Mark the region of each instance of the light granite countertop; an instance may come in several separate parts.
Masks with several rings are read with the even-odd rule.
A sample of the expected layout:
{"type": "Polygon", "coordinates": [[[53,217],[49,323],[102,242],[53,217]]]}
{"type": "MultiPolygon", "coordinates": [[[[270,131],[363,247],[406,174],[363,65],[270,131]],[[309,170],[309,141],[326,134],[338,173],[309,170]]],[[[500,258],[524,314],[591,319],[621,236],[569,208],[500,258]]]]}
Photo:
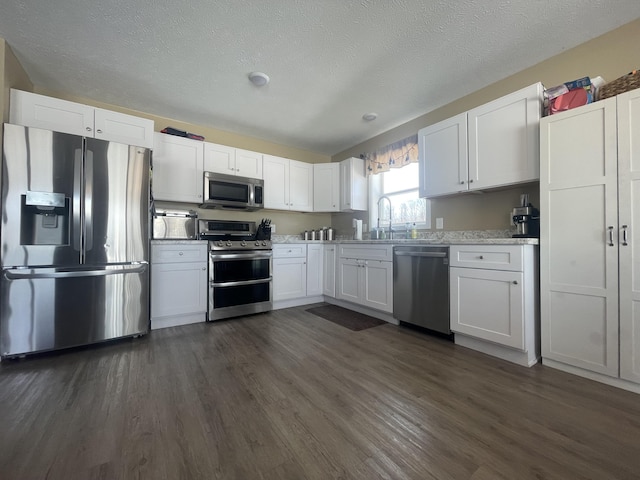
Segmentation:
{"type": "Polygon", "coordinates": [[[299,235],[272,235],[273,244],[302,243],[306,244],[329,243],[393,244],[442,245],[470,244],[489,245],[539,245],[539,238],[512,238],[512,230],[483,230],[481,231],[454,231],[432,232],[420,232],[418,239],[407,239],[403,238],[391,239],[372,240],[366,237],[361,240],[354,240],[349,237],[339,236],[335,241],[302,240],[299,235]]]}

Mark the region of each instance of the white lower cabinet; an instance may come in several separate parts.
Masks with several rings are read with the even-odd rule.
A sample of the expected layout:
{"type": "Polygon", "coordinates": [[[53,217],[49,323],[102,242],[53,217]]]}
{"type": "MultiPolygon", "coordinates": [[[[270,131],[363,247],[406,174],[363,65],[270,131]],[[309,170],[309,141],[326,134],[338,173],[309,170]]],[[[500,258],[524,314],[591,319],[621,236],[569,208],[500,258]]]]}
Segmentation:
{"type": "Polygon", "coordinates": [[[288,300],[305,297],[307,296],[307,258],[306,245],[302,245],[303,254],[298,257],[290,247],[285,251],[274,247],[273,252],[273,301],[288,300]]]}
{"type": "Polygon", "coordinates": [[[337,291],[336,298],[352,302],[373,309],[389,313],[393,313],[393,276],[392,245],[360,245],[346,244],[338,246],[340,250],[337,265],[337,291]]]}
{"type": "Polygon", "coordinates": [[[455,334],[455,342],[522,365],[532,366],[539,360],[539,324],[537,306],[537,247],[530,245],[472,245],[454,246],[450,249],[450,303],[451,329],[455,334]]]}
{"type": "Polygon", "coordinates": [[[194,241],[187,244],[183,242],[176,243],[168,241],[161,244],[152,244],[151,249],[151,329],[155,329],[205,321],[208,303],[207,272],[207,242],[194,241]]]}
{"type": "Polygon", "coordinates": [[[323,280],[322,263],[322,244],[278,244],[273,246],[273,300],[275,309],[316,302],[321,300],[323,280]]]}
{"type": "Polygon", "coordinates": [[[323,295],[334,298],[336,295],[336,244],[325,244],[323,247],[322,284],[323,286],[322,291],[323,295]]]}
{"type": "Polygon", "coordinates": [[[323,244],[309,244],[307,247],[307,264],[306,295],[310,296],[323,295],[323,244]]]}

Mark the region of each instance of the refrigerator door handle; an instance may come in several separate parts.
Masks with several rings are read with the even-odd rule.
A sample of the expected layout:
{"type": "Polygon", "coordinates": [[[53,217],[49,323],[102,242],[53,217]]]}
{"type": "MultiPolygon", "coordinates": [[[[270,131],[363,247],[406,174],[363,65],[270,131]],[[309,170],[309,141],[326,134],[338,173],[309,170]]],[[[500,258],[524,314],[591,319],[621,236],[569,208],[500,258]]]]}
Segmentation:
{"type": "Polygon", "coordinates": [[[93,249],[93,203],[94,169],[94,157],[93,152],[87,148],[85,160],[85,170],[84,174],[85,178],[85,190],[84,194],[85,204],[84,212],[85,218],[85,239],[84,252],[89,251],[93,249]]]}
{"type": "Polygon", "coordinates": [[[81,252],[82,242],[82,206],[81,202],[82,190],[82,149],[75,149],[73,180],[73,231],[72,246],[75,251],[81,252]]]}
{"type": "Polygon", "coordinates": [[[148,262],[134,262],[130,264],[120,265],[112,265],[97,269],[90,269],[84,270],[78,269],[36,268],[12,268],[4,270],[4,276],[9,280],[70,278],[79,277],[90,277],[116,275],[134,273],[144,273],[148,268],[148,262]]]}

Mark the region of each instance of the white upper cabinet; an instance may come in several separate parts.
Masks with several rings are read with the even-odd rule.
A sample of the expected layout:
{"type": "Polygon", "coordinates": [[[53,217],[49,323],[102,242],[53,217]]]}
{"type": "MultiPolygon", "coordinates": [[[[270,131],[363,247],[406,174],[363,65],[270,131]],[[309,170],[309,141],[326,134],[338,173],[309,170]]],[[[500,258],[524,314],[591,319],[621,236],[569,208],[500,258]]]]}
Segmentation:
{"type": "Polygon", "coordinates": [[[131,145],[153,148],[153,140],[154,122],[150,120],[51,97],[12,89],[10,99],[10,123],[46,129],[59,132],[85,136],[131,145]]]}
{"type": "Polygon", "coordinates": [[[472,110],[468,111],[469,179],[469,188],[473,190],[539,180],[539,124],[542,110],[543,88],[541,83],[537,83],[472,110]]]}
{"type": "Polygon", "coordinates": [[[313,211],[313,165],[295,160],[290,160],[289,191],[290,204],[291,210],[304,211],[313,211]]]}
{"type": "Polygon", "coordinates": [[[240,149],[236,149],[236,173],[240,176],[252,178],[263,179],[263,154],[247,150],[240,149]]]}
{"type": "Polygon", "coordinates": [[[205,142],[204,147],[204,171],[261,179],[263,178],[263,156],[261,153],[205,142]]]}
{"type": "Polygon", "coordinates": [[[418,134],[420,157],[420,194],[424,197],[433,197],[535,181],[539,179],[539,124],[542,110],[543,88],[542,83],[537,83],[439,123],[421,129],[418,134]]]}
{"type": "Polygon", "coordinates": [[[466,112],[420,130],[418,134],[420,158],[420,197],[426,197],[468,191],[468,160],[467,137],[467,114],[466,112]]]}
{"type": "Polygon", "coordinates": [[[366,211],[368,207],[367,203],[368,199],[367,181],[365,170],[365,161],[362,159],[351,157],[340,162],[340,211],[366,211]]]}
{"type": "Polygon", "coordinates": [[[340,210],[340,163],[322,163],[313,165],[314,197],[313,201],[314,211],[323,212],[335,212],[340,210]]]}
{"type": "Polygon", "coordinates": [[[305,211],[313,211],[313,165],[270,155],[263,155],[264,194],[264,207],[270,209],[305,211]]]}
{"type": "Polygon", "coordinates": [[[177,136],[156,133],[154,139],[152,189],[155,200],[172,201],[194,203],[202,203],[203,187],[203,158],[204,142],[177,136]]]}

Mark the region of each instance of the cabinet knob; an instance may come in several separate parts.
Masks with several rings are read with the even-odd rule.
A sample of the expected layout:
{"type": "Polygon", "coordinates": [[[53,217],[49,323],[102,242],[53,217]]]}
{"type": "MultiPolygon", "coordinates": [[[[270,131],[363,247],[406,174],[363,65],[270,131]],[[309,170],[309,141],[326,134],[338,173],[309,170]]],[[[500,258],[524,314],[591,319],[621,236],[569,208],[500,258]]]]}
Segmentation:
{"type": "Polygon", "coordinates": [[[469,183],[473,183],[473,179],[471,179],[470,178],[469,183]]]}
{"type": "Polygon", "coordinates": [[[464,179],[463,181],[460,181],[461,186],[462,185],[465,184],[465,183],[464,179]]]}
{"type": "Polygon", "coordinates": [[[480,260],[484,259],[484,257],[485,256],[481,255],[478,257],[480,260]]]}
{"type": "Polygon", "coordinates": [[[183,254],[183,252],[179,252],[179,256],[182,256],[183,254]]]}
{"type": "Polygon", "coordinates": [[[102,133],[102,130],[101,129],[97,129],[97,133],[102,133]]]}
{"type": "Polygon", "coordinates": [[[206,267],[202,267],[202,270],[205,271],[206,269],[206,267]]]}
{"type": "Polygon", "coordinates": [[[516,280],[514,280],[513,283],[514,285],[518,285],[518,281],[516,280]]]}
{"type": "Polygon", "coordinates": [[[92,130],[90,127],[86,127],[86,131],[88,131],[88,132],[92,130]]]}

